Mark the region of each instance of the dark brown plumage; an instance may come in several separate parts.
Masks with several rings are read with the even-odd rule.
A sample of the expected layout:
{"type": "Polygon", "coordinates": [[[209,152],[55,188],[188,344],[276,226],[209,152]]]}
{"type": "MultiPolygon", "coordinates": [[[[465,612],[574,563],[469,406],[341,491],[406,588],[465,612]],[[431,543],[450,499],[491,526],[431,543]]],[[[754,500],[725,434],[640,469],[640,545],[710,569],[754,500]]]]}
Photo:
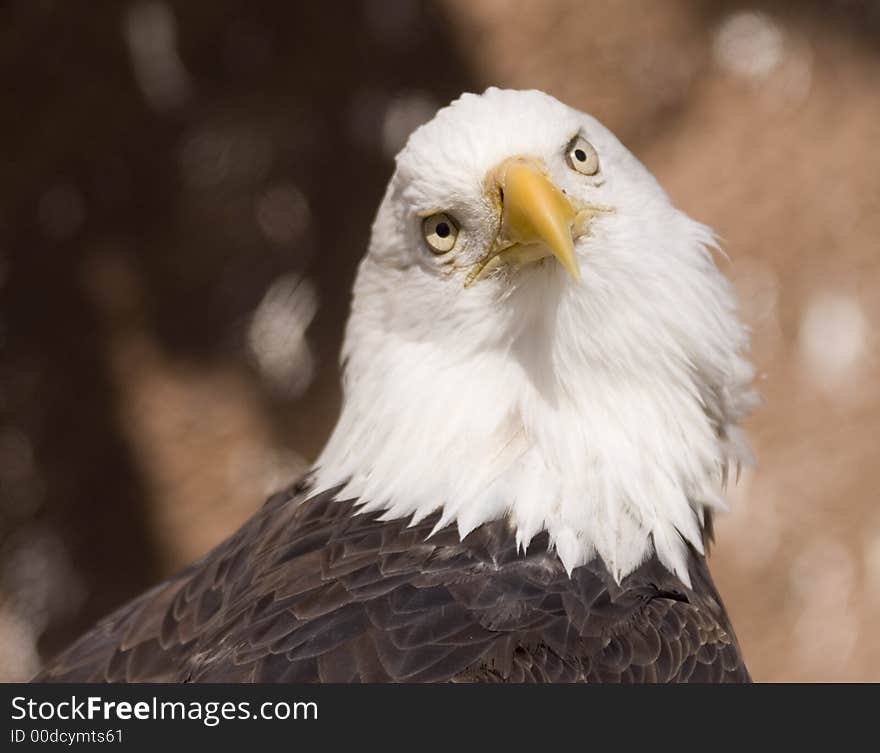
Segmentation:
{"type": "Polygon", "coordinates": [[[514,537],[503,520],[482,526],[460,543],[455,528],[447,528],[426,540],[437,518],[407,528],[407,520],[379,521],[376,515],[358,515],[351,501],[335,501],[331,492],[309,496],[304,483],[274,497],[239,531],[197,563],[113,613],[46,666],[38,681],[189,682],[398,682],[747,681],[749,677],[727,617],[702,556],[691,552],[692,588],[687,588],[653,557],[617,585],[597,559],[568,575],[547,546],[546,534],[535,539],[526,554],[517,553],[514,537]]]}

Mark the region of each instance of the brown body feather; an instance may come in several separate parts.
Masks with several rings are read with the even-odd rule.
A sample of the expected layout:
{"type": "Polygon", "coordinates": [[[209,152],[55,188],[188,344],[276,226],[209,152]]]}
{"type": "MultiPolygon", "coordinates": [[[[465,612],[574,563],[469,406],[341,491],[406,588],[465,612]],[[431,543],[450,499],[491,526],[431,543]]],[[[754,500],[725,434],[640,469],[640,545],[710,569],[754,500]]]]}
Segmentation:
{"type": "Polygon", "coordinates": [[[732,630],[702,556],[691,552],[692,588],[686,587],[653,557],[617,585],[598,559],[578,568],[569,577],[547,545],[546,534],[535,539],[526,554],[516,551],[515,538],[504,521],[481,526],[462,542],[451,526],[426,539],[437,518],[408,527],[406,520],[379,521],[376,515],[358,515],[352,502],[334,500],[331,492],[310,496],[304,483],[273,497],[242,529],[197,563],[113,613],[44,668],[38,681],[191,682],[392,682],[747,681],[749,677],[732,630]]]}

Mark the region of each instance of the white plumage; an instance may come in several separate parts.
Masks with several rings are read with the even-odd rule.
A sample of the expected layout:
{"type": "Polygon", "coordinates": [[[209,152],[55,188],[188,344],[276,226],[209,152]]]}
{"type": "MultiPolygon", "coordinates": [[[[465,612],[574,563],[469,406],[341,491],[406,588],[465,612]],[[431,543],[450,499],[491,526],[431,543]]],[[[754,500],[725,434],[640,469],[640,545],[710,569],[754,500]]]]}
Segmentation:
{"type": "Polygon", "coordinates": [[[340,497],[357,499],[363,510],[383,509],[385,519],[413,516],[415,522],[440,508],[440,526],[456,521],[462,537],[481,524],[507,516],[522,548],[544,528],[568,571],[598,555],[618,581],[655,551],[663,564],[689,585],[685,541],[701,552],[703,515],[722,506],[726,470],[749,457],[736,423],[754,403],[753,369],[743,356],[749,336],[737,317],[733,290],[712,261],[712,231],[678,211],[646,168],[602,124],[540,92],[489,89],[482,95],[464,95],[413,134],[397,158],[396,169],[374,223],[370,248],[359,269],[344,348],[344,400],[341,417],[316,466],[319,489],[344,484],[340,497]],[[509,234],[498,170],[520,160],[581,211],[571,225],[579,282],[552,255],[533,263],[500,263],[475,276],[500,238],[509,234]],[[439,254],[426,243],[425,217],[445,214],[458,230],[452,250],[439,254]],[[589,176],[573,168],[569,149],[575,139],[584,138],[598,154],[599,171],[589,176]]]}

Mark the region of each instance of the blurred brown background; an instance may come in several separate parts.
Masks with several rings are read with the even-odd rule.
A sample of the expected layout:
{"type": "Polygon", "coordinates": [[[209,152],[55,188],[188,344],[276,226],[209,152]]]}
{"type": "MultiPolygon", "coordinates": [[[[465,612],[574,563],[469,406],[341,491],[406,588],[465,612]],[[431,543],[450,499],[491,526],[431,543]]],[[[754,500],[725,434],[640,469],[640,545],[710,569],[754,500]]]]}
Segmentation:
{"type": "Polygon", "coordinates": [[[718,229],[730,258],[719,262],[738,287],[766,402],[747,425],[759,462],[732,491],[733,512],[721,521],[712,566],[758,680],[880,680],[880,462],[877,328],[880,316],[880,3],[866,0],[816,2],[436,0],[317,3],[231,0],[76,2],[21,0],[0,8],[0,78],[3,88],[0,166],[0,681],[22,679],[102,614],[199,555],[239,525],[269,493],[297,476],[320,449],[336,416],[339,395],[337,357],[353,274],[395,153],[411,129],[460,92],[493,85],[541,88],[603,120],[646,163],[685,210],[718,229]]]}

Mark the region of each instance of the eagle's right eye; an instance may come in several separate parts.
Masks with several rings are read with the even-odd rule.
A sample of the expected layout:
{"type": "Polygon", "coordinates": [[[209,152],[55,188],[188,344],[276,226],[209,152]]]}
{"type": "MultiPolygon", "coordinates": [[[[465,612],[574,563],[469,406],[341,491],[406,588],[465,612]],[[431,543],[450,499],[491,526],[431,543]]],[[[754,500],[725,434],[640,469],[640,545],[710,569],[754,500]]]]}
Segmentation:
{"type": "Polygon", "coordinates": [[[444,254],[454,249],[458,234],[458,227],[449,215],[441,212],[430,216],[424,219],[422,226],[424,238],[434,254],[444,254]]]}

